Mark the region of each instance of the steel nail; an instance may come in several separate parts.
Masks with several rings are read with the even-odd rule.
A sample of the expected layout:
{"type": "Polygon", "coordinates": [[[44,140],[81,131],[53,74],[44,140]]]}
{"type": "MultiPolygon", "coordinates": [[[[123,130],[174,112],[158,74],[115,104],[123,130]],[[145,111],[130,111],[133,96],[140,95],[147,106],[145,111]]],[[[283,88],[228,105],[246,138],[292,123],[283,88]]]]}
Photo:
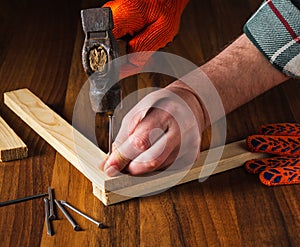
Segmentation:
{"type": "Polygon", "coordinates": [[[53,235],[53,231],[52,230],[50,221],[49,216],[49,200],[46,198],[44,198],[45,210],[45,221],[47,229],[47,234],[51,236],[53,235]]]}
{"type": "Polygon", "coordinates": [[[75,231],[80,231],[81,229],[81,228],[73,219],[69,214],[64,208],[61,204],[60,202],[55,199],[54,200],[54,201],[58,207],[70,223],[75,231]]]}
{"type": "Polygon", "coordinates": [[[109,136],[108,148],[109,148],[108,152],[109,156],[112,152],[113,135],[114,123],[113,116],[111,115],[107,116],[109,117],[109,134],[108,138],[109,136]]]}
{"type": "Polygon", "coordinates": [[[29,196],[22,198],[12,200],[1,202],[0,203],[0,207],[9,205],[21,202],[24,202],[30,200],[39,198],[44,197],[48,195],[47,193],[44,193],[40,194],[29,196]]]}
{"type": "Polygon", "coordinates": [[[101,222],[99,222],[87,215],[75,208],[65,201],[63,200],[61,200],[60,203],[65,206],[69,208],[83,217],[87,219],[92,222],[98,226],[98,228],[101,228],[102,229],[107,227],[101,222]]]}
{"type": "Polygon", "coordinates": [[[48,196],[49,202],[49,218],[50,220],[54,220],[56,217],[54,212],[54,208],[53,195],[51,187],[49,185],[48,190],[48,194],[49,198],[48,196]]]}

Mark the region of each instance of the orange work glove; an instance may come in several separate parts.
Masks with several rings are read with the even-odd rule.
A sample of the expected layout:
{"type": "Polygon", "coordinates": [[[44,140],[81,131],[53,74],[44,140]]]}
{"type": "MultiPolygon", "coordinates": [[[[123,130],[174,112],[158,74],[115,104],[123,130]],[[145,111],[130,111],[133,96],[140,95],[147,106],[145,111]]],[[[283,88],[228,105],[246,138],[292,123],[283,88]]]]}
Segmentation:
{"type": "MultiPolygon", "coordinates": [[[[180,24],[180,17],[188,1],[189,0],[115,0],[107,3],[102,7],[109,7],[112,9],[114,24],[113,35],[118,39],[128,34],[132,37],[128,44],[128,52],[155,51],[165,46],[174,39],[175,36],[178,32],[180,24]]],[[[138,66],[143,65],[148,58],[141,55],[135,57],[130,62],[138,66]]]]}
{"type": "Polygon", "coordinates": [[[268,186],[284,185],[291,184],[300,184],[300,124],[283,123],[279,124],[271,124],[265,125],[260,128],[260,135],[253,135],[248,137],[246,142],[249,148],[252,152],[261,152],[279,155],[274,157],[259,159],[254,159],[246,162],[245,167],[248,172],[254,174],[259,174],[259,177],[262,183],[268,186]]]}

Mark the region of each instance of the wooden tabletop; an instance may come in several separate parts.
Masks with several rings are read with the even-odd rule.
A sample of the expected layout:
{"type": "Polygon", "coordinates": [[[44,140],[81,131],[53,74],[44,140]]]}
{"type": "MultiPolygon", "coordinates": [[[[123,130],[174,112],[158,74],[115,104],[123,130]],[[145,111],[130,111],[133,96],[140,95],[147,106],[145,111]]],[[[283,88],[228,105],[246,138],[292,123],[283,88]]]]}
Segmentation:
{"type": "MultiPolygon", "coordinates": [[[[72,113],[77,94],[87,78],[83,71],[81,63],[81,49],[84,38],[80,22],[80,9],[100,6],[101,2],[94,0],[52,1],[21,1],[13,0],[0,2],[0,85],[1,103],[0,114],[29,147],[29,157],[23,160],[0,163],[0,202],[39,193],[46,192],[48,185],[55,189],[55,198],[65,200],[97,219],[107,224],[109,228],[101,230],[90,222],[72,213],[73,217],[84,230],[76,233],[59,211],[59,219],[53,222],[54,236],[48,236],[44,222],[44,211],[43,200],[35,200],[0,208],[0,246],[300,246],[300,186],[290,186],[271,188],[263,186],[256,176],[247,174],[242,167],[213,176],[201,183],[196,181],[175,187],[156,195],[131,200],[106,207],[93,195],[91,183],[50,146],[35,133],[3,104],[3,93],[20,88],[28,88],[68,121],[72,121],[72,113]]],[[[199,66],[211,58],[242,33],[242,26],[259,5],[260,0],[250,1],[221,1],[211,0],[203,1],[191,0],[182,17],[180,32],[176,39],[165,51],[182,56],[199,66]]],[[[227,117],[227,143],[237,141],[255,132],[260,125],[271,122],[300,122],[299,80],[290,80],[236,110],[227,117]]],[[[128,93],[138,88],[149,86],[163,86],[171,81],[158,75],[133,76],[127,85],[128,93]]],[[[209,135],[209,130],[203,134],[203,147],[207,146],[209,135]]],[[[104,137],[101,145],[107,143],[104,137]]]]}

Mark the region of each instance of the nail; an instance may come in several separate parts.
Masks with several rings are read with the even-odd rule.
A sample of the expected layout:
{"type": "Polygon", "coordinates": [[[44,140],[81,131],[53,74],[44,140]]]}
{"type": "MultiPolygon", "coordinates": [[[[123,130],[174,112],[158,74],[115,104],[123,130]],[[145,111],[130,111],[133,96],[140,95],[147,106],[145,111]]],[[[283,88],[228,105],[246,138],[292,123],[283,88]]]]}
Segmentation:
{"type": "Polygon", "coordinates": [[[12,200],[3,202],[0,202],[0,207],[9,205],[14,204],[21,202],[22,202],[35,199],[47,196],[49,194],[45,193],[41,193],[43,194],[40,194],[29,196],[22,198],[12,200]]]}
{"type": "Polygon", "coordinates": [[[54,213],[54,208],[53,195],[51,187],[49,185],[48,190],[48,194],[49,198],[48,196],[49,202],[49,218],[50,220],[54,220],[56,217],[54,213]]]}
{"type": "Polygon", "coordinates": [[[83,217],[87,219],[92,222],[98,226],[98,228],[101,228],[102,229],[107,227],[101,222],[99,222],[87,215],[75,208],[65,201],[61,200],[60,203],[65,206],[69,208],[83,217]]]}
{"type": "Polygon", "coordinates": [[[80,231],[81,229],[81,228],[73,219],[60,203],[60,202],[55,199],[54,200],[54,201],[58,207],[70,223],[75,231],[80,231]]]}
{"type": "Polygon", "coordinates": [[[53,235],[53,230],[52,232],[51,224],[49,218],[49,200],[46,198],[44,198],[45,210],[45,221],[47,229],[47,234],[51,236],[53,235]]]}
{"type": "Polygon", "coordinates": [[[112,151],[113,134],[114,125],[113,116],[114,115],[109,115],[108,118],[109,116],[109,134],[108,149],[109,147],[108,154],[110,155],[112,151]]]}

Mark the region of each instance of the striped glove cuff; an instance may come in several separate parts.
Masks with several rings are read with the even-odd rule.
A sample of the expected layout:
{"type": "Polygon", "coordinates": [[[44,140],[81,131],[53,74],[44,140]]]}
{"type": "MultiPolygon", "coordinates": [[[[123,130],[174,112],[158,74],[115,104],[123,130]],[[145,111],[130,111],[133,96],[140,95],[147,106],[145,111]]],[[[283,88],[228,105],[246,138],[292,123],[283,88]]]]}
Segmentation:
{"type": "Polygon", "coordinates": [[[296,78],[300,78],[300,12],[299,8],[300,4],[300,0],[266,0],[257,11],[248,21],[244,27],[244,31],[247,36],[253,43],[275,67],[287,75],[296,78]]]}

